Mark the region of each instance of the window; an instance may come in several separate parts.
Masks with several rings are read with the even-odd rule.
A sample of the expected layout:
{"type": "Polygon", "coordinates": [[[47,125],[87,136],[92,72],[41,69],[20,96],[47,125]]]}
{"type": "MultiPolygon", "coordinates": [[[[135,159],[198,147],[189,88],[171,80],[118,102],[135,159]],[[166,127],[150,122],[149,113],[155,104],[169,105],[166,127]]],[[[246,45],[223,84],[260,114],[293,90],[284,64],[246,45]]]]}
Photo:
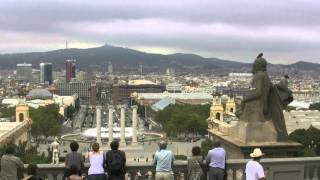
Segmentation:
{"type": "Polygon", "coordinates": [[[25,114],[21,113],[19,115],[19,122],[23,122],[24,120],[24,115],[25,114]]]}

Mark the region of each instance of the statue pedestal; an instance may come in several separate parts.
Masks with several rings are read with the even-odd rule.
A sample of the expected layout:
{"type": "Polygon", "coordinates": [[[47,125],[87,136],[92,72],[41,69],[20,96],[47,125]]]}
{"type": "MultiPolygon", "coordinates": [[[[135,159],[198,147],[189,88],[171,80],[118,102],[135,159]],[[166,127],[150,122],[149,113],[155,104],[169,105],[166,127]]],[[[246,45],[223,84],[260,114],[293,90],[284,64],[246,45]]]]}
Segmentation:
{"type": "Polygon", "coordinates": [[[235,138],[236,138],[240,141],[245,143],[254,142],[276,142],[277,140],[277,133],[271,121],[261,122],[253,122],[249,123],[247,122],[239,121],[236,126],[232,127],[231,131],[231,135],[235,138]]]}
{"type": "Polygon", "coordinates": [[[233,125],[227,125],[223,122],[218,122],[220,123],[214,125],[217,127],[208,130],[210,140],[220,140],[222,147],[224,147],[227,153],[227,157],[230,159],[237,159],[250,158],[250,154],[253,150],[253,149],[258,147],[261,148],[267,158],[278,158],[293,157],[297,156],[298,151],[302,148],[302,145],[298,143],[290,141],[280,142],[276,141],[277,137],[272,122],[254,122],[250,123],[244,122],[239,122],[233,125]],[[227,127],[230,130],[226,130],[227,127]]]}

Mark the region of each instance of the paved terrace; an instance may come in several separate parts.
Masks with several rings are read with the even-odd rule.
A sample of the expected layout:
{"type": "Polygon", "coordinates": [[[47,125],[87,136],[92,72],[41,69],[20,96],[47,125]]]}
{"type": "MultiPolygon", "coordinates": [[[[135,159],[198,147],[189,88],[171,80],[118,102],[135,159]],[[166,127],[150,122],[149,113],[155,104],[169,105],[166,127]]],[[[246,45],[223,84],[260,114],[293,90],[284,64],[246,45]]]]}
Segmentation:
{"type": "MultiPolygon", "coordinates": [[[[263,159],[262,164],[268,172],[267,176],[267,180],[319,180],[320,157],[312,157],[308,158],[287,158],[267,159],[263,159]]],[[[245,165],[248,160],[243,159],[243,160],[227,160],[228,180],[244,180],[243,172],[245,165]]],[[[61,180],[64,170],[64,164],[55,165],[47,164],[39,164],[39,174],[46,177],[50,180],[61,180]]],[[[142,175],[146,173],[146,172],[151,171],[153,175],[146,178],[146,179],[150,180],[154,179],[154,174],[155,168],[149,163],[140,163],[142,162],[133,164],[134,163],[127,164],[127,171],[132,180],[138,170],[140,170],[142,175]]],[[[175,179],[179,179],[178,176],[182,179],[186,179],[188,175],[187,172],[187,161],[175,161],[174,166],[175,179]]],[[[27,167],[27,165],[24,166],[27,167]]]]}

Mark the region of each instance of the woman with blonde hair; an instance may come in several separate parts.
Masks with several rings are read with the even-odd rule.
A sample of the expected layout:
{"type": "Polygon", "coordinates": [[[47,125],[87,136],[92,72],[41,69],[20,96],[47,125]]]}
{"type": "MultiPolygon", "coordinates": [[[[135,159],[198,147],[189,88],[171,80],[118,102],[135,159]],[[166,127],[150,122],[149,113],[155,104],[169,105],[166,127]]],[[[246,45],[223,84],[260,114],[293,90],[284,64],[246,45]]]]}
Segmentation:
{"type": "Polygon", "coordinates": [[[88,157],[90,166],[88,172],[88,180],[105,180],[106,178],[104,168],[104,155],[102,151],[99,151],[99,143],[94,143],[92,146],[92,151],[88,153],[88,157]]]}

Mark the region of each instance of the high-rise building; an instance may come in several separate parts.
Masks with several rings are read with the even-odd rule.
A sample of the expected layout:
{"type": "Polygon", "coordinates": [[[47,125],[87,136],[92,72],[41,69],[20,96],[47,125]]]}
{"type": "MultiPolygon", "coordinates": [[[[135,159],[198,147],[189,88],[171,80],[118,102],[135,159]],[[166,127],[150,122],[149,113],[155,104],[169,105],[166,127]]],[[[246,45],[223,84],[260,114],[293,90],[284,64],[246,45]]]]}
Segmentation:
{"type": "Polygon", "coordinates": [[[132,80],[125,84],[120,85],[118,84],[114,84],[112,88],[112,100],[114,104],[116,104],[125,103],[130,101],[131,95],[133,93],[161,93],[165,91],[165,86],[158,84],[156,84],[150,81],[144,80],[132,80]]]}
{"type": "Polygon", "coordinates": [[[76,77],[76,60],[66,60],[66,82],[70,82],[72,79],[76,77]]]}
{"type": "Polygon", "coordinates": [[[38,69],[32,69],[32,82],[39,83],[40,81],[40,70],[38,69]]]}
{"type": "Polygon", "coordinates": [[[107,70],[108,74],[112,74],[113,72],[113,67],[111,63],[112,62],[108,62],[108,69],[107,70]]]}
{"type": "Polygon", "coordinates": [[[44,83],[49,82],[47,83],[52,84],[52,63],[40,63],[40,83],[44,83]]]}
{"type": "Polygon", "coordinates": [[[71,82],[69,83],[57,83],[56,86],[58,90],[59,93],[58,94],[62,96],[69,96],[75,94],[77,94],[79,98],[86,99],[88,99],[89,101],[90,95],[91,82],[71,82]]]}
{"type": "Polygon", "coordinates": [[[141,63],[139,67],[139,72],[142,77],[143,71],[143,65],[141,63]]]}
{"type": "Polygon", "coordinates": [[[97,103],[96,100],[97,91],[96,84],[91,84],[90,91],[90,105],[95,106],[96,106],[97,103]]]}
{"type": "Polygon", "coordinates": [[[22,81],[32,81],[32,64],[28,64],[25,63],[21,64],[17,64],[16,67],[16,79],[22,81]]]}

